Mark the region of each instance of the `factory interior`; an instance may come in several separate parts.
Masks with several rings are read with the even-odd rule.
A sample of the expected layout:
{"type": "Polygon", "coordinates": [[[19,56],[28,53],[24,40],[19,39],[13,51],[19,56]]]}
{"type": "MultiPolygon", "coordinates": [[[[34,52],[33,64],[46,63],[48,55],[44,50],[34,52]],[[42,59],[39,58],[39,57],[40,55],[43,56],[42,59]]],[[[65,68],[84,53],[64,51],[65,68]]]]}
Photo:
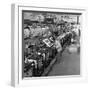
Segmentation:
{"type": "Polygon", "coordinates": [[[23,30],[23,56],[24,54],[23,61],[23,67],[22,65],[23,71],[23,78],[34,77],[40,77],[55,76],[59,76],[76,75],[80,75],[80,44],[81,38],[80,40],[81,34],[81,14],[79,13],[54,12],[34,11],[23,11],[23,26],[22,32],[23,30]]]}

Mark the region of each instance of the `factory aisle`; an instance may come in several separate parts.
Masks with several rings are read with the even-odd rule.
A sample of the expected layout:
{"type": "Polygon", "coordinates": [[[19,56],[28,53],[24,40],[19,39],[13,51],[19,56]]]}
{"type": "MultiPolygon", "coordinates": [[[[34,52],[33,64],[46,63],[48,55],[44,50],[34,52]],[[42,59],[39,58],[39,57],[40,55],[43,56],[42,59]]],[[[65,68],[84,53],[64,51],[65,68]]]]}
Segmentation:
{"type": "Polygon", "coordinates": [[[54,76],[67,75],[79,75],[80,73],[80,55],[77,53],[73,53],[71,54],[69,53],[65,50],[63,53],[62,57],[61,58],[59,54],[58,53],[57,61],[56,62],[48,74],[48,76],[54,76]]]}

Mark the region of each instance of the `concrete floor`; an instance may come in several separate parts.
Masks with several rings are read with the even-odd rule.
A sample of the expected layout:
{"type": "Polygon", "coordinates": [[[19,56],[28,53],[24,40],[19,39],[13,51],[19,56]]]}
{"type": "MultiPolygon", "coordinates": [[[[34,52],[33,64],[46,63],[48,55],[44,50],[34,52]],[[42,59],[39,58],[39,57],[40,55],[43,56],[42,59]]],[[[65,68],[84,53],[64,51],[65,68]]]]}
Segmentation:
{"type": "Polygon", "coordinates": [[[48,74],[48,76],[59,76],[62,75],[60,76],[67,75],[80,75],[80,55],[77,53],[73,53],[71,54],[67,52],[67,51],[66,49],[63,53],[62,57],[60,57],[60,54],[58,54],[56,63],[54,65],[48,74]]]}

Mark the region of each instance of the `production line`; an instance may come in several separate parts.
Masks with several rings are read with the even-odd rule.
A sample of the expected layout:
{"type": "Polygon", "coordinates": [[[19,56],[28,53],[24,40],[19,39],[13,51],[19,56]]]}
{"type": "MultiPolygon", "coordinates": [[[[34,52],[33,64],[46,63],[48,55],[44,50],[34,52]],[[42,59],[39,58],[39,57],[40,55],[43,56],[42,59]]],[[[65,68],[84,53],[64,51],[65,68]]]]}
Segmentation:
{"type": "MultiPolygon", "coordinates": [[[[56,60],[57,62],[57,55],[59,52],[61,57],[63,52],[67,47],[73,46],[74,45],[76,50],[79,51],[80,51],[80,40],[79,42],[80,37],[79,34],[76,33],[75,30],[77,31],[81,29],[77,28],[77,26],[79,26],[78,22],[73,22],[65,21],[61,19],[60,22],[58,19],[56,20],[55,14],[54,17],[50,16],[51,17],[47,17],[48,15],[42,18],[44,19],[38,20],[37,19],[33,20],[25,19],[24,22],[24,63],[24,77],[31,77],[46,76],[50,70],[51,69],[47,67],[52,67],[55,62],[56,60]]],[[[72,49],[72,48],[68,48],[69,51],[74,49],[72,49]]]]}

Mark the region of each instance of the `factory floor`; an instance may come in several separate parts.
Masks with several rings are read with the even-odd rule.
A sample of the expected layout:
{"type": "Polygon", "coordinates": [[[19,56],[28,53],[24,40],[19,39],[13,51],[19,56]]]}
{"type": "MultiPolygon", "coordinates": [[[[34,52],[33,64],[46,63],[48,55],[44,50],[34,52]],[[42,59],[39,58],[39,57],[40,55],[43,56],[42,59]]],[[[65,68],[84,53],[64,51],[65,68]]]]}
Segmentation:
{"type": "Polygon", "coordinates": [[[80,54],[79,53],[75,53],[75,52],[70,54],[70,53],[67,52],[67,50],[65,50],[62,55],[62,58],[58,52],[57,60],[53,66],[52,67],[48,74],[48,76],[58,76],[71,75],[80,75],[80,54]]]}

